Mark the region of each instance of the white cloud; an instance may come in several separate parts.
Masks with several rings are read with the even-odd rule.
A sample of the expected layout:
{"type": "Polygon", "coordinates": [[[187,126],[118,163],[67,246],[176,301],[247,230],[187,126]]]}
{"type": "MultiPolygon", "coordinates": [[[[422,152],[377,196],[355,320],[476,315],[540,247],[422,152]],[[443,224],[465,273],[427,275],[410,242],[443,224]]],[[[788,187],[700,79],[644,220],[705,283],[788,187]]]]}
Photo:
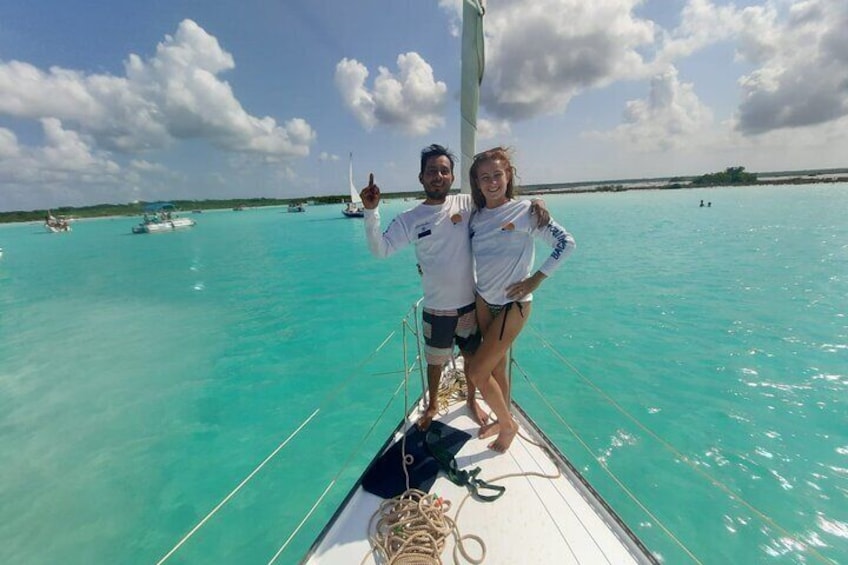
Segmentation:
{"type": "Polygon", "coordinates": [[[368,130],[373,129],[377,122],[375,115],[375,102],[373,96],[364,85],[369,73],[364,65],[355,60],[344,58],[336,65],[335,84],[341,95],[344,105],[349,109],[360,124],[368,130]]]}
{"type": "Polygon", "coordinates": [[[511,124],[506,120],[494,120],[483,118],[479,118],[477,124],[478,139],[483,140],[488,140],[500,137],[505,137],[511,135],[511,124]]]}
{"type": "Polygon", "coordinates": [[[830,122],[848,115],[848,33],[848,4],[839,0],[809,0],[793,4],[785,21],[775,27],[773,32],[757,39],[762,48],[750,56],[762,66],[739,80],[744,96],[736,118],[736,128],[744,134],[757,134],[783,128],[796,128],[830,122]]]}
{"type": "Polygon", "coordinates": [[[414,52],[398,55],[397,61],[398,71],[396,75],[384,67],[379,67],[372,90],[366,86],[369,70],[358,61],[345,58],[336,65],[335,83],[345,105],[362,126],[369,130],[379,125],[397,129],[407,134],[416,136],[427,134],[435,128],[444,125],[444,114],[447,88],[444,82],[435,80],[432,68],[421,56],[414,52]]]}
{"type": "Polygon", "coordinates": [[[27,63],[16,61],[0,64],[0,113],[21,118],[56,118],[90,136],[100,148],[130,153],[165,147],[176,140],[194,138],[204,139],[224,150],[272,155],[283,158],[308,156],[309,146],[315,139],[315,133],[306,121],[297,117],[281,125],[269,117],[258,118],[247,113],[236,98],[229,84],[217,76],[235,66],[232,56],[221,48],[217,40],[191,20],[183,20],[172,38],[169,34],[157,47],[156,54],[147,61],[132,53],[125,64],[126,77],[80,72],[54,67],[45,72],[27,63]]]}
{"type": "Polygon", "coordinates": [[[163,181],[139,176],[168,172],[152,160],[132,159],[123,171],[114,157],[118,154],[132,155],[167,148],[182,140],[199,139],[228,153],[254,157],[251,165],[272,164],[307,155],[317,136],[308,121],[298,117],[279,123],[273,118],[250,115],[241,105],[229,84],[219,76],[235,67],[234,57],[220,46],[217,39],[191,20],[183,20],[173,36],[166,35],[149,59],[131,53],[124,64],[125,76],[99,74],[55,67],[44,70],[23,61],[0,61],[0,114],[19,120],[39,120],[45,135],[43,147],[21,147],[12,129],[0,129],[0,178],[4,183],[2,208],[25,207],[27,202],[44,199],[59,204],[76,204],[89,201],[120,201],[141,182],[148,191],[168,190],[163,181]]]}
{"type": "Polygon", "coordinates": [[[51,205],[67,204],[70,199],[80,204],[80,188],[93,186],[102,187],[120,183],[126,177],[120,166],[111,160],[108,153],[95,149],[87,138],[74,131],[65,129],[57,118],[42,118],[41,123],[44,134],[44,145],[40,147],[19,146],[11,131],[0,129],[0,183],[4,200],[8,200],[10,208],[17,202],[26,202],[32,190],[38,190],[51,205]],[[52,196],[57,193],[61,193],[62,197],[52,196]]]}
{"type": "Polygon", "coordinates": [[[0,160],[16,157],[20,151],[18,144],[17,138],[14,132],[5,128],[0,128],[0,160]]]}
{"type": "Polygon", "coordinates": [[[679,27],[663,35],[662,47],[654,63],[663,67],[688,56],[708,46],[721,42],[742,39],[738,48],[740,53],[744,52],[749,56],[763,57],[768,55],[767,43],[774,34],[774,23],[778,15],[776,10],[772,5],[752,6],[740,9],[731,4],[719,6],[708,0],[689,0],[681,12],[679,27]]]}
{"type": "Polygon", "coordinates": [[[457,37],[461,36],[462,24],[463,5],[465,0],[438,0],[439,7],[447,13],[449,17],[449,30],[452,36],[457,37]]]}
{"type": "Polygon", "coordinates": [[[672,68],[652,79],[649,95],[644,99],[634,100],[627,102],[623,123],[609,133],[593,133],[594,137],[613,139],[632,151],[660,151],[689,146],[701,146],[700,140],[711,127],[713,121],[712,112],[698,98],[691,83],[680,83],[676,69],[672,68]]]}
{"type": "Polygon", "coordinates": [[[11,157],[0,160],[0,180],[7,182],[36,181],[49,183],[72,179],[81,180],[89,179],[102,181],[114,178],[120,171],[120,167],[108,157],[107,153],[95,150],[85,138],[76,132],[64,129],[61,122],[54,118],[43,118],[41,122],[45,141],[43,147],[32,147],[16,146],[11,157]]]}
{"type": "Polygon", "coordinates": [[[64,129],[61,122],[55,118],[42,118],[41,122],[44,131],[45,145],[32,153],[38,157],[40,167],[46,172],[57,172],[80,173],[91,175],[111,175],[119,172],[120,167],[104,155],[95,154],[91,146],[81,135],[76,132],[64,129]]]}
{"type": "Polygon", "coordinates": [[[146,160],[140,159],[134,159],[130,161],[130,167],[135,170],[142,172],[147,172],[160,173],[167,172],[168,169],[162,165],[156,163],[152,163],[146,160]]]}
{"type": "Polygon", "coordinates": [[[486,73],[481,89],[481,102],[492,116],[507,119],[522,119],[563,112],[572,98],[585,89],[607,85],[615,80],[631,78],[644,74],[644,62],[637,49],[652,43],[654,39],[654,27],[652,22],[635,17],[632,12],[639,0],[607,0],[603,2],[587,2],[583,0],[535,0],[531,2],[516,2],[512,0],[491,0],[486,17],[486,73]]]}
{"type": "Polygon", "coordinates": [[[831,122],[848,114],[848,21],[848,4],[841,0],[770,1],[758,6],[738,8],[733,5],[720,6],[708,0],[689,0],[681,15],[681,24],[666,37],[655,64],[662,65],[688,56],[710,45],[720,42],[734,42],[737,60],[756,66],[754,70],[739,79],[742,101],[731,126],[746,135],[756,135],[783,128],[796,128],[831,122]]]}
{"type": "MultiPolygon", "coordinates": [[[[680,25],[668,32],[634,15],[637,0],[612,0],[590,3],[579,0],[536,0],[532,2],[491,0],[486,17],[487,60],[480,101],[489,114],[503,120],[518,120],[564,113],[573,97],[591,88],[600,88],[621,80],[638,80],[663,74],[677,62],[718,43],[726,42],[734,45],[737,61],[758,67],[739,80],[742,100],[734,127],[746,134],[759,134],[773,129],[801,127],[833,121],[848,114],[848,32],[848,4],[841,0],[767,1],[759,5],[742,7],[705,0],[688,0],[680,14],[680,25]],[[655,50],[657,55],[647,61],[641,55],[655,50]]],[[[672,130],[672,137],[662,144],[675,145],[675,128],[682,133],[704,118],[707,108],[680,110],[674,119],[667,110],[658,118],[656,104],[632,101],[626,111],[626,122],[615,134],[660,140],[648,131],[650,119],[661,119],[649,128],[659,131],[672,130]]],[[[442,0],[440,6],[454,18],[459,7],[456,1],[442,0]]],[[[676,93],[678,104],[684,100],[686,87],[676,93]]],[[[654,83],[654,97],[661,94],[654,83]]]]}

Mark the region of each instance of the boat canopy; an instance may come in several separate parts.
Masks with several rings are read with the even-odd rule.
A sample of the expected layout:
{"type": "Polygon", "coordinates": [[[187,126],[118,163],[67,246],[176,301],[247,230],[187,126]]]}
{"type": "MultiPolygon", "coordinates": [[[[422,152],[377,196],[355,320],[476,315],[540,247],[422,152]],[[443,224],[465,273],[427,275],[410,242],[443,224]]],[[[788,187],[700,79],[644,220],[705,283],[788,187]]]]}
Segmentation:
{"type": "Polygon", "coordinates": [[[170,202],[154,202],[145,205],[143,209],[144,212],[158,212],[163,210],[168,211],[175,210],[176,206],[170,202]]]}

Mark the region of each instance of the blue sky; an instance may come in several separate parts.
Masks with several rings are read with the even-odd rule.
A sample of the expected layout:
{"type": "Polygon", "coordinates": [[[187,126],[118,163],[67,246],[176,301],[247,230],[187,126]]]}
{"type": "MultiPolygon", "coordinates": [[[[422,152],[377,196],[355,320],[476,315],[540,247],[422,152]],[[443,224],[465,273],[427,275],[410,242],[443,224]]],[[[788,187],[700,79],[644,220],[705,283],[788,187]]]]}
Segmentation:
{"type": "MultiPolygon", "coordinates": [[[[275,197],[345,194],[349,151],[353,153],[357,184],[364,185],[370,171],[385,192],[416,190],[419,149],[435,141],[459,150],[460,0],[298,0],[218,2],[179,1],[90,3],[49,1],[0,3],[0,211],[165,199],[275,197]]],[[[487,66],[481,96],[479,148],[512,145],[523,184],[702,174],[741,164],[751,171],[848,167],[848,1],[834,0],[724,2],[716,0],[490,0],[486,2],[487,66]]]]}

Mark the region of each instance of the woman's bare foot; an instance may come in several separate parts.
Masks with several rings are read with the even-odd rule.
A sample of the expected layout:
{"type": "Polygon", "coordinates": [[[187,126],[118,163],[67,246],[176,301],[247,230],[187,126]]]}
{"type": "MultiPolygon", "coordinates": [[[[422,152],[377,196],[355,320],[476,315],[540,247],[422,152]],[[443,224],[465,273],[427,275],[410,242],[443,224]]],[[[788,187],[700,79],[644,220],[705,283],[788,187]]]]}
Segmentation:
{"type": "Polygon", "coordinates": [[[482,439],[493,436],[499,433],[499,421],[494,421],[487,424],[482,425],[478,433],[478,438],[482,439]]]}
{"type": "Polygon", "coordinates": [[[489,448],[500,453],[506,452],[518,432],[518,426],[515,422],[511,422],[511,426],[503,426],[495,441],[494,441],[488,445],[489,448]]]}
{"type": "Polygon", "coordinates": [[[475,398],[472,397],[467,400],[467,404],[470,411],[472,419],[481,426],[484,426],[488,421],[488,414],[482,409],[478,403],[475,398]]]}
{"type": "Polygon", "coordinates": [[[425,412],[419,419],[417,423],[418,428],[422,431],[426,431],[438,413],[438,408],[434,407],[429,407],[425,412]]]}

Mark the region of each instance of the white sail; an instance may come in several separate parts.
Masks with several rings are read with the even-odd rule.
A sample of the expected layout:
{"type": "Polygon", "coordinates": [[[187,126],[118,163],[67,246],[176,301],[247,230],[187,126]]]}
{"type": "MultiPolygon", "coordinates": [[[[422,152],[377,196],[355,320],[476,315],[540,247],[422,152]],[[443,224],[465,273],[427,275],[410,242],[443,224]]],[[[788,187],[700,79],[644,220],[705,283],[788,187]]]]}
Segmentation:
{"type": "Polygon", "coordinates": [[[469,172],[476,149],[477,113],[479,98],[479,87],[482,80],[485,65],[484,56],[483,17],[485,10],[482,0],[464,0],[463,7],[462,56],[461,62],[462,68],[461,107],[461,169],[460,184],[462,193],[470,193],[469,172]]]}
{"type": "Polygon", "coordinates": [[[350,153],[349,166],[349,178],[351,202],[358,206],[361,206],[362,202],[358,191],[357,191],[353,181],[352,157],[352,153],[350,153]]]}

